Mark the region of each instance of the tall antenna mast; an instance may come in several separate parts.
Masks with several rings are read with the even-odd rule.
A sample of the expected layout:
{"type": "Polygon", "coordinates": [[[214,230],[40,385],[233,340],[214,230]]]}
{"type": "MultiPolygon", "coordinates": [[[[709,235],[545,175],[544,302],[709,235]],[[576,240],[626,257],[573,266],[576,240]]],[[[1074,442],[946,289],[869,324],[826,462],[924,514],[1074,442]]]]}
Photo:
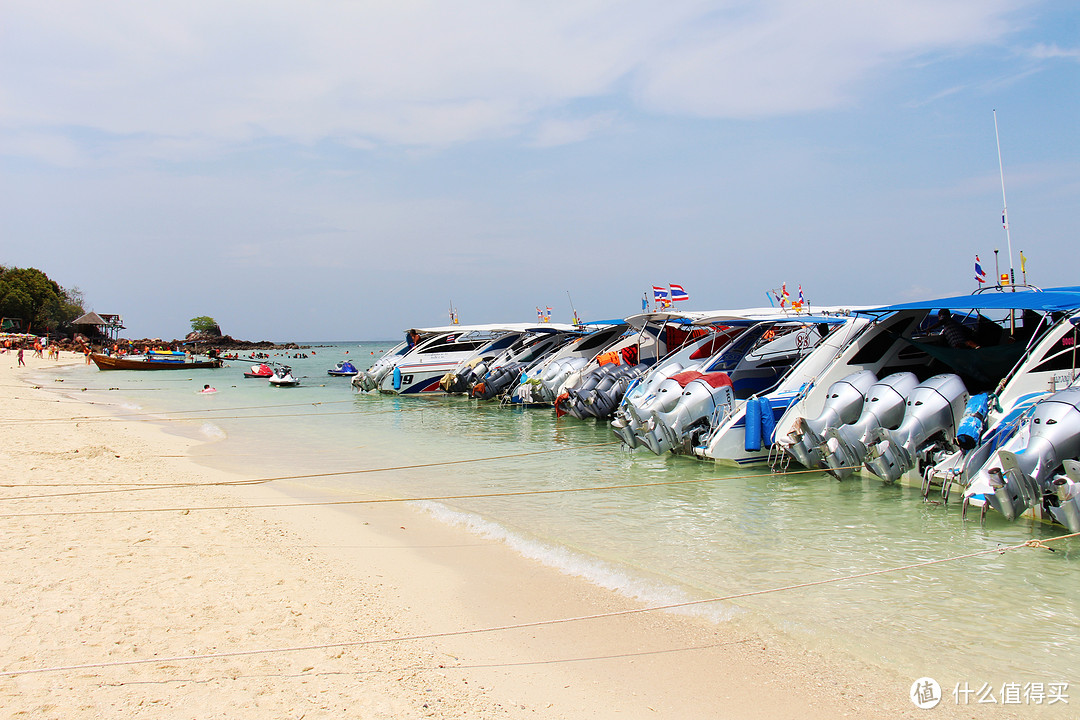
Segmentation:
{"type": "Polygon", "coordinates": [[[1005,194],[1005,189],[1002,158],[996,113],[994,108],[993,113],[998,156],[1003,199],[1003,208],[1002,221],[1004,229],[1006,233],[1010,273],[1010,284],[1015,293],[1015,270],[1013,264],[1013,258],[1011,248],[1011,239],[1007,213],[1007,202],[1005,194]]]}

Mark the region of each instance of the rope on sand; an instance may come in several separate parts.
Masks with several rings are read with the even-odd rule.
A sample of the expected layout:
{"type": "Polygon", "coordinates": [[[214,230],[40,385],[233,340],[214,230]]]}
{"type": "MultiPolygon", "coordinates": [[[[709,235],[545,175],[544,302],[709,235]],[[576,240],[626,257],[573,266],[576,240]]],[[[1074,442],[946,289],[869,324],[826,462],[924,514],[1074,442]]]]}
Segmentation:
{"type": "Polygon", "coordinates": [[[1042,540],[1029,540],[1023,543],[861,573],[704,599],[648,606],[624,610],[469,629],[301,646],[293,646],[167,657],[156,657],[130,660],[0,671],[0,677],[121,667],[138,665],[172,663],[199,660],[208,660],[355,647],[491,633],[597,620],[692,607],[826,585],[901,572],[949,562],[953,562],[994,553],[999,554],[1023,548],[1051,549],[1045,544],[1078,536],[1080,532],[1042,540]]]}

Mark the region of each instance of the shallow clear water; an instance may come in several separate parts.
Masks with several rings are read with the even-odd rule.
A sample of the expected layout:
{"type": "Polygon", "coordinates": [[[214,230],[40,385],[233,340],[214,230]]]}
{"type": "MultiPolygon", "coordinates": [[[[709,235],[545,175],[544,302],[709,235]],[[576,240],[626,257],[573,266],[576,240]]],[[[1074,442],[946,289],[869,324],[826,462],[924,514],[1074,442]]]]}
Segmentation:
{"type": "MultiPolygon", "coordinates": [[[[763,471],[727,468],[687,458],[626,452],[605,424],[555,417],[551,410],[510,408],[456,397],[402,397],[354,394],[348,378],[329,378],[324,371],[346,356],[363,368],[391,343],[341,343],[307,350],[310,358],[288,360],[304,383],[299,388],[271,388],[266,381],[241,377],[250,363],[235,361],[222,370],[163,373],[107,372],[80,366],[62,373],[64,387],[85,398],[163,415],[170,428],[211,441],[199,450],[202,462],[264,476],[381,468],[509,456],[485,461],[312,479],[309,483],[322,492],[364,491],[409,498],[549,489],[588,489],[581,492],[463,499],[424,504],[435,516],[505,540],[523,553],[651,603],[729,596],[941,559],[1063,534],[1063,529],[1032,521],[1009,523],[991,514],[985,525],[960,519],[959,508],[923,503],[917,490],[864,479],[840,483],[820,473],[776,475],[763,471]],[[197,393],[208,382],[219,390],[214,396],[197,393]]],[[[1074,540],[1057,543],[1057,552],[1027,549],[935,564],[907,571],[748,597],[693,609],[720,622],[767,623],[814,649],[850,657],[913,678],[930,675],[948,689],[958,682],[1066,682],[1080,659],[1080,544],[1074,540]]]]}

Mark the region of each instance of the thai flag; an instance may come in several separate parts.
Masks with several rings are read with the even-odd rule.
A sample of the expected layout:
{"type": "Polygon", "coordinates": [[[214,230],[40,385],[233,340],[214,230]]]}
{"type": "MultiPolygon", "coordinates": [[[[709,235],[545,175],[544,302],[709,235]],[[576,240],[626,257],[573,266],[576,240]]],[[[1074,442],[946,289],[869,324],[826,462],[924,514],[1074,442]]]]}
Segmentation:
{"type": "Polygon", "coordinates": [[[548,306],[545,313],[544,322],[550,323],[551,319],[552,311],[552,307],[548,306]]]}
{"type": "Polygon", "coordinates": [[[690,300],[688,295],[681,285],[671,284],[670,285],[671,300],[674,302],[690,300]]]}
{"type": "Polygon", "coordinates": [[[538,322],[543,322],[543,313],[540,307],[536,307],[538,322]]]}
{"type": "Polygon", "coordinates": [[[800,283],[798,287],[798,302],[801,307],[805,302],[802,288],[800,283]]]}
{"type": "Polygon", "coordinates": [[[666,302],[668,298],[668,291],[666,288],[658,286],[653,286],[654,302],[666,302]]]}
{"type": "Polygon", "coordinates": [[[975,279],[980,283],[986,283],[986,275],[985,271],[981,268],[981,262],[977,254],[975,261],[975,279]]]}

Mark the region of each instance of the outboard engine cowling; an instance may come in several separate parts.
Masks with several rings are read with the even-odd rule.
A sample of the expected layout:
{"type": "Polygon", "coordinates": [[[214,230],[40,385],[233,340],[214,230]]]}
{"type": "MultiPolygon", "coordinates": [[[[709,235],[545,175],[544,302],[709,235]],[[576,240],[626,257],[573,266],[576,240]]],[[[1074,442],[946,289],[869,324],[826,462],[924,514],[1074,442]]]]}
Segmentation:
{"type": "Polygon", "coordinates": [[[806,468],[815,468],[821,466],[822,458],[820,448],[825,430],[853,422],[858,418],[868,390],[878,381],[873,371],[864,370],[852,374],[834,383],[829,387],[823,409],[816,418],[810,419],[803,417],[798,419],[793,430],[788,435],[783,447],[794,459],[806,468]]]}
{"type": "Polygon", "coordinates": [[[597,386],[586,401],[588,412],[591,416],[601,419],[611,417],[631,383],[647,370],[647,366],[643,365],[632,366],[623,366],[597,386]]]}
{"type": "Polygon", "coordinates": [[[1080,532],[1080,464],[1075,460],[1065,460],[1062,465],[1066,476],[1055,478],[1051,483],[1054,492],[1057,499],[1057,505],[1052,505],[1049,509],[1056,520],[1069,529],[1073,533],[1080,532]]]}
{"type": "Polygon", "coordinates": [[[488,400],[500,394],[519,378],[523,366],[522,362],[512,362],[494,369],[489,372],[483,377],[475,381],[470,388],[469,393],[471,397],[481,400],[488,400]]]}
{"type": "Polygon", "coordinates": [[[614,417],[611,425],[612,429],[622,442],[632,449],[642,444],[637,434],[644,420],[649,417],[648,408],[657,400],[656,391],[659,385],[675,374],[682,371],[682,365],[676,361],[655,370],[631,388],[628,388],[614,413],[614,417]]]}
{"type": "Polygon", "coordinates": [[[952,374],[942,374],[931,378],[914,389],[906,402],[904,418],[897,430],[879,429],[870,434],[864,466],[886,482],[894,482],[917,464],[919,451],[923,449],[923,445],[935,435],[944,434],[950,441],[954,439],[956,428],[969,398],[967,390],[959,376],[952,374]]]}
{"type": "Polygon", "coordinates": [[[996,451],[997,464],[993,457],[987,463],[993,494],[986,496],[992,506],[1008,519],[1015,519],[1028,509],[1042,504],[1044,490],[1049,490],[1055,474],[1065,461],[1080,456],[1080,388],[1072,388],[1052,394],[1037,404],[1028,423],[1028,439],[1025,447],[1014,452],[1004,449],[996,451]]]}
{"type": "Polygon", "coordinates": [[[903,420],[907,397],[919,384],[917,376],[909,372],[893,373],[871,386],[867,391],[859,417],[855,422],[835,428],[826,428],[824,438],[819,450],[822,463],[827,471],[839,480],[847,479],[862,465],[866,452],[866,444],[870,434],[879,428],[896,429],[903,420]]]}
{"type": "Polygon", "coordinates": [[[569,376],[583,368],[589,362],[585,358],[577,357],[570,357],[552,363],[539,378],[539,387],[534,388],[533,401],[539,400],[549,402],[554,401],[559,389],[569,376]]]}
{"type": "Polygon", "coordinates": [[[654,411],[641,436],[643,441],[655,454],[659,455],[683,444],[688,430],[700,421],[709,419],[718,406],[725,406],[732,410],[736,401],[731,381],[725,372],[702,374],[688,382],[671,412],[662,413],[654,411]]]}

